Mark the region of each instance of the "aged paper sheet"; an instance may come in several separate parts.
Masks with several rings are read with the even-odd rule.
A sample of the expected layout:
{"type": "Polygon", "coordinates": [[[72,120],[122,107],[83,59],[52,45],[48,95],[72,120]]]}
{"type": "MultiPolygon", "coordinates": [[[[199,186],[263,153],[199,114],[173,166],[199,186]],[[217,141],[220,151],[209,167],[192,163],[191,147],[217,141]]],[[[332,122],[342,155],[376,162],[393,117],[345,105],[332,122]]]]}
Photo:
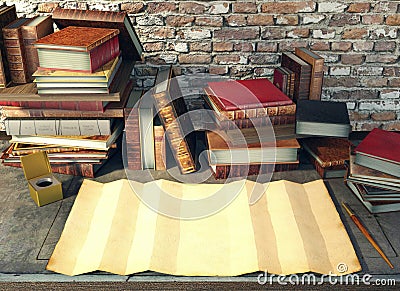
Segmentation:
{"type": "MultiPolygon", "coordinates": [[[[310,272],[342,275],[362,270],[350,240],[324,184],[322,180],[299,184],[283,180],[269,183],[264,195],[253,206],[248,203],[253,188],[265,186],[251,181],[245,181],[238,196],[226,207],[213,215],[201,219],[191,220],[180,220],[161,215],[146,206],[133,191],[128,180],[120,180],[104,184],[88,180],[84,180],[59,241],[47,265],[48,270],[68,275],[75,275],[100,270],[122,275],[126,275],[149,270],[173,275],[232,276],[259,271],[266,271],[277,274],[288,274],[310,272]],[[338,264],[346,264],[347,271],[340,273],[337,269],[338,264]]],[[[184,199],[201,199],[221,188],[225,184],[202,184],[192,185],[163,180],[159,180],[143,184],[136,182],[134,189],[143,189],[143,193],[154,196],[153,203],[160,205],[167,202],[163,200],[160,189],[184,199]]]]}

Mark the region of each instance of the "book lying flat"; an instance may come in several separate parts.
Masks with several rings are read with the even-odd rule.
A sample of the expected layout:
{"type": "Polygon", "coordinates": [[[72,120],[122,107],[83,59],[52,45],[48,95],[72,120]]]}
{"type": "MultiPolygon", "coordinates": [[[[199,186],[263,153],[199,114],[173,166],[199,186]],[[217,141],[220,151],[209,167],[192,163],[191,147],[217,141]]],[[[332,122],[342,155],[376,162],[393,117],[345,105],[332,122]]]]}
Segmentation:
{"type": "Polygon", "coordinates": [[[355,149],[356,154],[355,163],[359,165],[371,168],[400,178],[400,154],[399,150],[400,146],[400,134],[395,132],[386,131],[381,129],[375,128],[365,137],[355,149]]]}
{"type": "Polygon", "coordinates": [[[348,114],[346,102],[321,101],[313,100],[300,100],[297,102],[296,119],[296,133],[304,135],[326,136],[339,137],[348,137],[351,130],[350,120],[348,114]]]}

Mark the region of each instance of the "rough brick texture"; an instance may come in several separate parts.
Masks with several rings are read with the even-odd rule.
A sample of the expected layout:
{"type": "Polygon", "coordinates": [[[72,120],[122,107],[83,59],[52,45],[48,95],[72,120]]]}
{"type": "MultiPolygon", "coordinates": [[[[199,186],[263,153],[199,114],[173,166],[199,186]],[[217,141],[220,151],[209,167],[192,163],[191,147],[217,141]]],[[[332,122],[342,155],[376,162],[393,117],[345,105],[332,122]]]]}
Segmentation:
{"type": "MultiPolygon", "coordinates": [[[[400,0],[385,1],[345,0],[338,1],[316,0],[309,1],[289,0],[241,0],[235,1],[231,0],[209,1],[202,0],[144,1],[56,1],[52,2],[20,0],[16,3],[18,15],[31,17],[38,14],[50,13],[57,6],[71,8],[125,11],[129,14],[145,50],[144,61],[137,64],[133,73],[137,81],[137,86],[147,89],[152,86],[157,66],[164,64],[173,64],[178,72],[185,74],[202,72],[223,75],[234,78],[272,77],[274,68],[278,66],[282,52],[293,51],[295,47],[308,47],[325,58],[325,78],[322,98],[347,102],[353,126],[355,130],[368,130],[377,126],[387,129],[400,129],[400,66],[399,62],[400,48],[399,38],[400,14],[400,0]]],[[[189,108],[197,107],[202,101],[190,99],[189,108]]]]}

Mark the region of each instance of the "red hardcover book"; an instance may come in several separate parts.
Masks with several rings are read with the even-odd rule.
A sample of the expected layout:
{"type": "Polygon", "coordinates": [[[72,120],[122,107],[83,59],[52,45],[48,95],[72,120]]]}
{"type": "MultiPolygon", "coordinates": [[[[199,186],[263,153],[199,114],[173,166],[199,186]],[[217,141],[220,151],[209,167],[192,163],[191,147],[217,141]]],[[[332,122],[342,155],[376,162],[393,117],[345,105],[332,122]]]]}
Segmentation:
{"type": "Polygon", "coordinates": [[[214,96],[218,106],[225,111],[229,111],[241,109],[248,109],[273,106],[287,105],[292,104],[292,100],[276,87],[272,82],[265,78],[258,79],[230,81],[214,82],[209,82],[208,85],[212,95],[214,96]]]}
{"type": "MultiPolygon", "coordinates": [[[[378,128],[376,128],[371,131],[363,141],[355,148],[356,156],[356,163],[367,167],[373,168],[377,165],[375,164],[383,162],[385,163],[396,164],[400,168],[400,134],[395,132],[383,130],[378,128]],[[361,164],[359,158],[360,156],[364,156],[374,160],[376,160],[370,164],[366,165],[364,162],[361,164]]],[[[392,174],[396,176],[400,176],[400,172],[392,174]]],[[[382,170],[381,168],[376,170],[382,170]]]]}
{"type": "Polygon", "coordinates": [[[289,77],[287,73],[280,67],[274,69],[273,82],[274,85],[279,89],[286,95],[288,95],[287,88],[289,77]]]}

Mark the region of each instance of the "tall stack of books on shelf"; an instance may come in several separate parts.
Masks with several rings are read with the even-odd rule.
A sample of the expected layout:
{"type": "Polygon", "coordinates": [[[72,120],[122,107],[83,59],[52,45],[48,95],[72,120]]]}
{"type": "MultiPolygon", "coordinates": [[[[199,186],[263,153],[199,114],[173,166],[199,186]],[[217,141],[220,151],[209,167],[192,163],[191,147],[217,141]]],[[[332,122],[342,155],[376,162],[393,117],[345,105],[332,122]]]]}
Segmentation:
{"type": "Polygon", "coordinates": [[[10,146],[2,155],[3,165],[20,166],[20,156],[39,151],[47,151],[53,172],[93,177],[100,168],[117,150],[120,135],[124,128],[124,116],[127,106],[140,96],[141,92],[132,91],[133,83],[129,78],[135,61],[140,60],[142,49],[138,38],[126,13],[118,12],[79,10],[56,8],[51,17],[37,17],[31,20],[19,19],[15,20],[2,29],[5,42],[9,36],[19,37],[19,41],[9,42],[14,45],[19,42],[18,51],[6,45],[6,52],[13,51],[23,52],[22,67],[10,66],[11,76],[25,76],[18,79],[11,79],[12,83],[0,90],[0,104],[3,108],[7,135],[11,135],[10,146]],[[53,20],[60,30],[53,33],[53,20]],[[23,69],[17,75],[11,68],[23,69]],[[22,35],[27,37],[21,42],[22,35]]]}
{"type": "Polygon", "coordinates": [[[377,213],[393,211],[400,211],[400,156],[399,152],[400,144],[400,133],[387,131],[376,128],[371,131],[355,148],[348,165],[348,172],[345,181],[354,194],[365,206],[371,213],[377,213]]]}

